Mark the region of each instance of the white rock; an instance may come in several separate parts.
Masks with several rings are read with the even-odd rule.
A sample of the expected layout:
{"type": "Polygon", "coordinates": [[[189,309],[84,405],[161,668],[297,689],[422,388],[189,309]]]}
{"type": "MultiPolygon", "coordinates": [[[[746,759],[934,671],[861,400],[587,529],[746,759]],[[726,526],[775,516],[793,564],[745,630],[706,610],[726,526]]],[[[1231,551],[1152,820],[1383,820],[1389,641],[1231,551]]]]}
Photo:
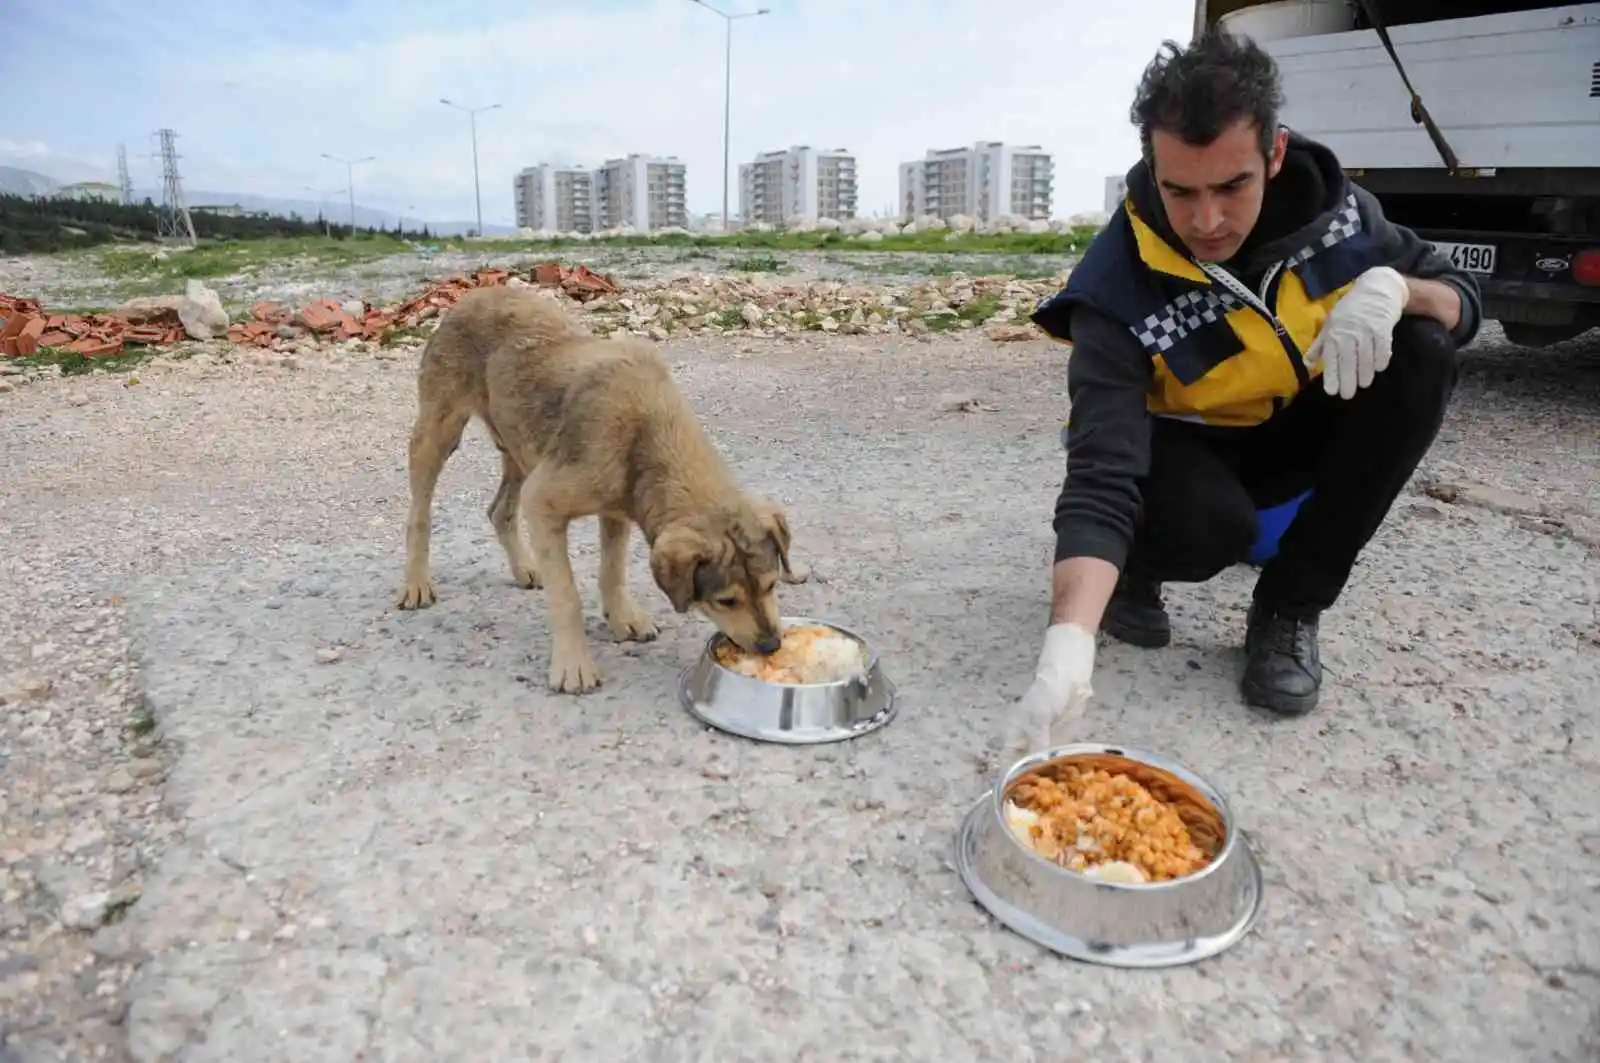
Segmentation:
{"type": "Polygon", "coordinates": [[[72,897],[62,905],[60,912],[60,920],[63,925],[72,929],[83,930],[96,930],[103,924],[111,898],[108,892],[100,891],[72,897]]]}
{"type": "Polygon", "coordinates": [[[881,232],[874,230],[871,230],[860,233],[859,238],[862,242],[871,243],[879,243],[885,238],[881,232]]]}
{"type": "Polygon", "coordinates": [[[230,319],[216,292],[199,281],[192,279],[187,282],[183,299],[177,307],[178,315],[187,335],[193,340],[206,341],[226,333],[230,323],[230,319]]]}

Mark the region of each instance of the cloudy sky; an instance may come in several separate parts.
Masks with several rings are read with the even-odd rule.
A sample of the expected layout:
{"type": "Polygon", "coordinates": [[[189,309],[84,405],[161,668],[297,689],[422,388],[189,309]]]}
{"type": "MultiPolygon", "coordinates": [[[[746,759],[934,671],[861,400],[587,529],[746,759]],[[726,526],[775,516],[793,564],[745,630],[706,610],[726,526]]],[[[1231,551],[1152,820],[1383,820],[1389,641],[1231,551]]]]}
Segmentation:
{"type": "MultiPolygon", "coordinates": [[[[366,206],[445,220],[472,217],[473,193],[468,119],[438,99],[503,106],[478,118],[485,222],[513,221],[510,182],[517,169],[542,161],[590,164],[632,152],[675,154],[687,163],[689,207],[697,213],[721,208],[723,20],[688,0],[6,0],[8,48],[4,84],[11,102],[0,138],[0,160],[63,180],[115,177],[116,144],[126,143],[136,186],[159,187],[153,130],[176,128],[185,183],[193,188],[309,198],[304,186],[343,192],[346,172],[320,155],[377,156],[356,170],[356,198],[366,206]]],[[[1126,110],[1139,72],[1165,37],[1187,38],[1194,5],[1186,0],[765,0],[772,13],[734,25],[732,152],[735,166],[759,151],[799,144],[847,148],[858,158],[862,214],[890,208],[896,196],[897,164],[931,149],[991,140],[1042,144],[1056,157],[1056,215],[1100,207],[1105,176],[1125,170],[1137,148],[1126,110]]],[[[753,10],[758,3],[742,1],[723,10],[753,10]]]]}

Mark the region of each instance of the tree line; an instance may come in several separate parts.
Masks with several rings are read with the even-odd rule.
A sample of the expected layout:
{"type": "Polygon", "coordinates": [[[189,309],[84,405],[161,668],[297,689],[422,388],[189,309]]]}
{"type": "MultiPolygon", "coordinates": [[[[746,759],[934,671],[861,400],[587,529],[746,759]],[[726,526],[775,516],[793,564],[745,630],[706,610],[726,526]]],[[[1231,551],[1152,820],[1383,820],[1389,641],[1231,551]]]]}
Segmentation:
{"type": "MultiPolygon", "coordinates": [[[[159,209],[151,199],[129,204],[97,199],[78,199],[0,194],[0,254],[43,253],[119,242],[156,240],[159,229],[159,209]]],[[[372,236],[383,233],[410,238],[430,239],[427,228],[417,231],[390,230],[337,224],[328,219],[258,215],[234,216],[190,209],[190,216],[198,239],[217,241],[324,235],[341,241],[357,234],[372,236]]]]}

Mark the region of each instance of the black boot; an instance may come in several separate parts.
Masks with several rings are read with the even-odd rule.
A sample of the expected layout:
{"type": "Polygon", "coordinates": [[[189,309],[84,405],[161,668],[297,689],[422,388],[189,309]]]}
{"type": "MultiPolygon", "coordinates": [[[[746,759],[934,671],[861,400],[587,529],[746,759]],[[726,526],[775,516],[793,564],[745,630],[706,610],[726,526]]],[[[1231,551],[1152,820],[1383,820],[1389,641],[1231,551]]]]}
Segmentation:
{"type": "Polygon", "coordinates": [[[1130,577],[1125,571],[1120,577],[1102,618],[1101,631],[1122,642],[1144,648],[1162,648],[1170,642],[1171,633],[1169,619],[1163,605],[1159,582],[1130,577]]]}
{"type": "Polygon", "coordinates": [[[1293,716],[1310,712],[1317,703],[1322,675],[1317,637],[1318,618],[1298,619],[1278,615],[1253,603],[1248,615],[1245,645],[1248,660],[1241,682],[1241,690],[1247,704],[1283,715],[1293,716]]]}

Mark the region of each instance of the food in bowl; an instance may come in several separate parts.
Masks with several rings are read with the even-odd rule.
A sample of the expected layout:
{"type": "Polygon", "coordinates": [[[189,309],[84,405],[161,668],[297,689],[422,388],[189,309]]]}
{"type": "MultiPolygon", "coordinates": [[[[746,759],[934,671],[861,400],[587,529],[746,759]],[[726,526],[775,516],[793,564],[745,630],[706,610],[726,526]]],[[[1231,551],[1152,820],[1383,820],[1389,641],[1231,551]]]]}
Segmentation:
{"type": "Polygon", "coordinates": [[[1027,775],[1010,788],[1003,807],[1006,824],[1020,842],[1043,859],[1101,881],[1132,884],[1167,881],[1196,873],[1208,864],[1212,857],[1195,841],[1184,819],[1172,804],[1162,800],[1134,778],[1102,766],[1078,765],[1067,762],[1027,775]]]}
{"type": "Polygon", "coordinates": [[[808,624],[791,626],[784,631],[780,648],[769,656],[747,651],[726,640],[720,641],[713,653],[717,662],[731,671],[769,683],[788,685],[841,682],[864,674],[868,664],[866,651],[858,640],[826,625],[808,624]]]}

